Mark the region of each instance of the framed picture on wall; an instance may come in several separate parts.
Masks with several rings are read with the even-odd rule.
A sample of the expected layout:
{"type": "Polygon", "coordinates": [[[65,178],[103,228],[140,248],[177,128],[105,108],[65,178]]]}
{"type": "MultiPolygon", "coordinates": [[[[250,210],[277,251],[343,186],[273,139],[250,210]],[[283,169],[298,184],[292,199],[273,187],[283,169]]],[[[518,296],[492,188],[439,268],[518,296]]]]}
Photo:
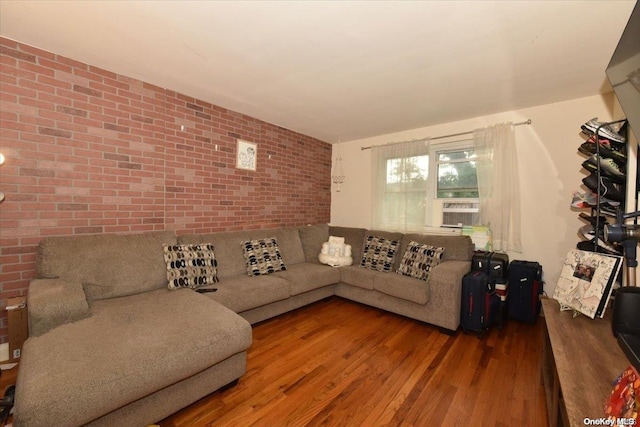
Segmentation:
{"type": "Polygon", "coordinates": [[[257,145],[258,144],[238,139],[237,142],[237,151],[236,168],[241,169],[256,171],[257,165],[257,145]]]}

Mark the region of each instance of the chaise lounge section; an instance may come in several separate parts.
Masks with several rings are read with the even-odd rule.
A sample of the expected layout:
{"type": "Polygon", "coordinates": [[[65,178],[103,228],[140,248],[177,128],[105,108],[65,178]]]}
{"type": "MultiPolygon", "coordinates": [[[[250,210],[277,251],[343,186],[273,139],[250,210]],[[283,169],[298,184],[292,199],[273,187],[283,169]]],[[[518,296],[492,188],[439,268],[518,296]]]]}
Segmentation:
{"type": "Polygon", "coordinates": [[[159,420],[240,378],[246,372],[246,351],[251,344],[251,325],[322,299],[335,295],[432,324],[449,333],[456,331],[459,325],[462,276],[469,271],[473,245],[469,237],[394,233],[356,228],[323,225],[247,231],[176,235],[173,231],[125,235],[102,235],[46,238],[38,245],[37,278],[31,283],[28,295],[30,337],[24,345],[17,386],[14,422],[15,426],[146,425],[159,420]],[[205,286],[218,288],[216,292],[200,294],[188,288],[169,291],[163,245],[194,245],[204,243],[214,244],[218,284],[205,286]],[[286,269],[251,277],[242,243],[274,237],[286,269]],[[404,253],[412,241],[444,249],[440,263],[432,267],[427,280],[396,274],[404,253]],[[335,268],[318,262],[319,250],[330,235],[343,237],[351,245],[355,265],[335,268]],[[373,238],[395,244],[386,272],[360,266],[367,242],[373,238]]]}
{"type": "Polygon", "coordinates": [[[237,379],[246,372],[246,349],[251,345],[251,326],[231,310],[188,289],[168,291],[162,245],[177,243],[174,231],[123,236],[109,235],[70,237],[44,239],[38,248],[37,273],[39,278],[31,282],[28,299],[30,337],[24,344],[16,393],[15,426],[146,425],[178,410],[237,379]]]}

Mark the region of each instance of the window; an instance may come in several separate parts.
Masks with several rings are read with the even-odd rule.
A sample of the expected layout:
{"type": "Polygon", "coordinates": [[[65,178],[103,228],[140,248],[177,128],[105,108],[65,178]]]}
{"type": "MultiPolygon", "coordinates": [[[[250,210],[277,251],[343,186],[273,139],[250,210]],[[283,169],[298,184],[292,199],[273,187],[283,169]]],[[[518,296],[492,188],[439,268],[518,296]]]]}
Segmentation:
{"type": "Polygon", "coordinates": [[[416,143],[385,146],[376,148],[372,157],[373,213],[372,227],[389,230],[410,231],[424,231],[429,227],[474,225],[478,223],[479,211],[478,188],[476,170],[476,158],[471,141],[441,144],[416,143]]]}
{"type": "Polygon", "coordinates": [[[437,178],[435,194],[436,202],[441,202],[441,217],[433,219],[435,224],[440,219],[441,225],[458,227],[465,225],[476,225],[479,221],[479,208],[477,175],[476,171],[475,152],[469,143],[442,146],[436,152],[436,158],[437,178]]]}
{"type": "Polygon", "coordinates": [[[383,210],[382,214],[387,224],[406,224],[410,226],[419,227],[425,224],[425,216],[427,205],[427,200],[429,161],[429,154],[404,157],[391,157],[386,159],[385,172],[386,177],[383,198],[383,210]]]}
{"type": "Polygon", "coordinates": [[[437,189],[437,197],[449,199],[456,198],[478,198],[478,188],[475,159],[475,154],[472,148],[463,150],[451,151],[438,151],[437,156],[437,168],[438,172],[437,189]]]}

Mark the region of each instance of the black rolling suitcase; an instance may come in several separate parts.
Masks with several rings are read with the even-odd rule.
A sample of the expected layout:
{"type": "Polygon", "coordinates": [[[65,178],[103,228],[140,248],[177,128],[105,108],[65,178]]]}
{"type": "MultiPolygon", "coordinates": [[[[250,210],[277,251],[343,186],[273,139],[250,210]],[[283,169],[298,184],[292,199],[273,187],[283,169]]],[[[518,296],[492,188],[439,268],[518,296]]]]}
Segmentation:
{"type": "Polygon", "coordinates": [[[496,290],[500,300],[498,304],[496,322],[499,329],[503,329],[507,314],[508,275],[509,257],[506,253],[502,253],[478,250],[473,252],[471,271],[482,271],[486,273],[495,280],[496,290]]]}
{"type": "Polygon", "coordinates": [[[530,261],[515,260],[510,263],[509,268],[508,280],[509,284],[509,296],[507,302],[509,318],[524,322],[535,322],[539,315],[541,307],[540,297],[543,292],[542,267],[538,262],[530,261]]]}
{"type": "Polygon", "coordinates": [[[464,276],[462,282],[461,323],[464,334],[468,331],[476,332],[479,338],[493,323],[496,318],[500,300],[495,288],[495,281],[485,273],[480,271],[472,271],[464,276]]]}
{"type": "Polygon", "coordinates": [[[506,283],[509,264],[509,258],[507,254],[503,253],[484,251],[474,251],[472,258],[471,271],[483,271],[496,279],[499,283],[506,283]]]}

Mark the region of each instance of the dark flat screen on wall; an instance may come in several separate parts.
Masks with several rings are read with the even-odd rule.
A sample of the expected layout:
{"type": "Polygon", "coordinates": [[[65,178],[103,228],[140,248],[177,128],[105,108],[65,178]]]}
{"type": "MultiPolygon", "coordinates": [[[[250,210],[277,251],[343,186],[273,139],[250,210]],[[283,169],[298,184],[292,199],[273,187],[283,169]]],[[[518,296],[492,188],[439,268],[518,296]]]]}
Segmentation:
{"type": "Polygon", "coordinates": [[[606,73],[633,132],[637,139],[640,139],[640,1],[635,6],[633,11],[607,68],[606,73]]]}

